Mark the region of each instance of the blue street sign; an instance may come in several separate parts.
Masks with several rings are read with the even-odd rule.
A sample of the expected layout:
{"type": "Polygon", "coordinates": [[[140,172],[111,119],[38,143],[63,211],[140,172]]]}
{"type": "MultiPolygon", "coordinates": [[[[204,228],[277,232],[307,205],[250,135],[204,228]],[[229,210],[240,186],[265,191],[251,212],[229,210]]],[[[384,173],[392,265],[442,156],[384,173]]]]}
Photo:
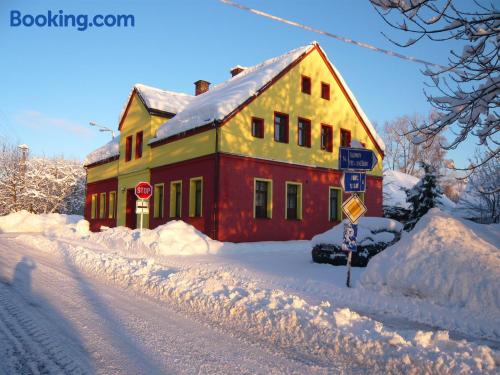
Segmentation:
{"type": "Polygon", "coordinates": [[[348,193],[361,192],[365,192],[366,188],[366,174],[363,172],[347,172],[347,171],[343,173],[342,185],[344,192],[348,193]]]}
{"type": "Polygon", "coordinates": [[[357,250],[357,244],[356,239],[358,230],[358,226],[359,225],[348,222],[344,224],[344,230],[343,241],[341,247],[342,251],[354,252],[358,251],[357,250]]]}
{"type": "Polygon", "coordinates": [[[356,148],[350,148],[340,147],[340,153],[339,157],[340,169],[360,170],[369,171],[373,169],[376,165],[378,161],[376,155],[372,150],[356,148]]]}

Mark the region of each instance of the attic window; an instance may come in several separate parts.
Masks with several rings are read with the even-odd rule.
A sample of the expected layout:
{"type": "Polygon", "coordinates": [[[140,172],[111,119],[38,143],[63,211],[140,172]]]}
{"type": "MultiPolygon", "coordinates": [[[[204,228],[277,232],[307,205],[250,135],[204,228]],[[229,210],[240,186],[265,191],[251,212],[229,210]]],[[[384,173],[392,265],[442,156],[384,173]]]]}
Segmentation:
{"type": "Polygon", "coordinates": [[[264,138],[264,120],[260,118],[252,117],[251,127],[252,135],[253,137],[260,138],[264,138]]]}
{"type": "Polygon", "coordinates": [[[322,82],[321,85],[321,97],[326,100],[330,100],[330,85],[326,83],[322,82]]]}
{"type": "Polygon", "coordinates": [[[340,140],[340,146],[343,147],[351,147],[351,133],[349,130],[341,129],[340,134],[341,139],[340,140]]]}
{"type": "Polygon", "coordinates": [[[311,78],[303,75],[301,77],[301,89],[302,93],[309,94],[310,96],[311,92],[311,78]]]}

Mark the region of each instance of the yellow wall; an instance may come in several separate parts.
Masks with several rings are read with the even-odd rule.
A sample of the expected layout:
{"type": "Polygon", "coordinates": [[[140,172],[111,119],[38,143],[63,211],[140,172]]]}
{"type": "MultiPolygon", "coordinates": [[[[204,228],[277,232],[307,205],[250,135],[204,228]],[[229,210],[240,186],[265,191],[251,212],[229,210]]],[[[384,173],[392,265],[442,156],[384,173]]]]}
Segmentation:
{"type": "Polygon", "coordinates": [[[115,161],[88,168],[87,169],[87,183],[91,183],[96,181],[103,180],[110,178],[116,177],[118,173],[118,162],[116,159],[115,161]]]}
{"type": "MultiPolygon", "coordinates": [[[[125,226],[126,196],[126,190],[133,188],[137,185],[138,182],[144,181],[149,182],[150,180],[150,174],[149,170],[145,170],[125,175],[120,175],[118,178],[117,206],[117,226],[125,226]]],[[[144,215],[144,220],[143,227],[148,229],[149,215],[144,215]]]]}
{"type": "Polygon", "coordinates": [[[152,148],[152,155],[151,168],[174,163],[210,154],[215,152],[215,129],[213,129],[188,137],[156,147],[152,148]]]}
{"type": "Polygon", "coordinates": [[[294,163],[338,169],[338,148],[340,144],[340,127],[351,131],[352,140],[358,140],[365,143],[367,148],[374,150],[379,160],[377,167],[371,173],[377,175],[382,175],[382,159],[375,147],[334,78],[318,51],[316,49],[228,122],[221,129],[220,149],[225,152],[294,163]],[[282,112],[289,115],[289,144],[274,142],[274,111],[282,112]],[[297,146],[297,125],[298,117],[303,117],[311,120],[311,148],[297,146]],[[333,152],[327,152],[320,149],[320,132],[322,123],[333,125],[333,152]],[[251,137],[251,116],[264,118],[264,139],[251,137]],[[311,96],[301,92],[301,74],[311,77],[312,82],[311,96]],[[321,98],[321,81],[330,84],[330,101],[321,98]]]}

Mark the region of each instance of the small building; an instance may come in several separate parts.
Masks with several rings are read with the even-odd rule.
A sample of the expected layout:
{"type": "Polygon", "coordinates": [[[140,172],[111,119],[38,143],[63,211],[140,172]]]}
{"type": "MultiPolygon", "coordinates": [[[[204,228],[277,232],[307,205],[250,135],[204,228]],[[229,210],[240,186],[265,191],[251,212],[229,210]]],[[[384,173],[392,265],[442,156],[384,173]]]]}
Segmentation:
{"type": "Polygon", "coordinates": [[[330,228],[342,219],[341,204],[346,197],[341,188],[342,173],[339,169],[339,146],[350,146],[352,141],[374,151],[379,161],[375,169],[368,173],[366,193],[361,194],[368,209],[367,216],[382,216],[382,163],[384,145],[343,79],[317,42],[249,67],[237,66],[230,70],[232,77],[211,89],[209,82],[202,80],[195,82],[195,96],[162,90],[137,83],[131,91],[119,120],[120,136],[88,155],[86,160],[87,182],[85,216],[94,231],[103,226],[137,226],[135,186],[139,181],[149,181],[153,186],[154,193],[150,201],[150,214],[145,216],[145,227],[153,228],[170,220],[183,220],[215,239],[234,242],[272,240],[307,239],[330,228]]]}

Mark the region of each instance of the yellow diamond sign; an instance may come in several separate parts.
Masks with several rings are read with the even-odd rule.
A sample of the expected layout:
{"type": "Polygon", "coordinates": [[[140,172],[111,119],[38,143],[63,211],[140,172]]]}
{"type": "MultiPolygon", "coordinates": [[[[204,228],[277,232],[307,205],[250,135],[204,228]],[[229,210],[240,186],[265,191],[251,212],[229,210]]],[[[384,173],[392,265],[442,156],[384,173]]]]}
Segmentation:
{"type": "Polygon", "coordinates": [[[343,203],[342,208],[343,212],[352,223],[356,223],[358,219],[366,213],[367,209],[357,194],[353,194],[343,203]]]}

